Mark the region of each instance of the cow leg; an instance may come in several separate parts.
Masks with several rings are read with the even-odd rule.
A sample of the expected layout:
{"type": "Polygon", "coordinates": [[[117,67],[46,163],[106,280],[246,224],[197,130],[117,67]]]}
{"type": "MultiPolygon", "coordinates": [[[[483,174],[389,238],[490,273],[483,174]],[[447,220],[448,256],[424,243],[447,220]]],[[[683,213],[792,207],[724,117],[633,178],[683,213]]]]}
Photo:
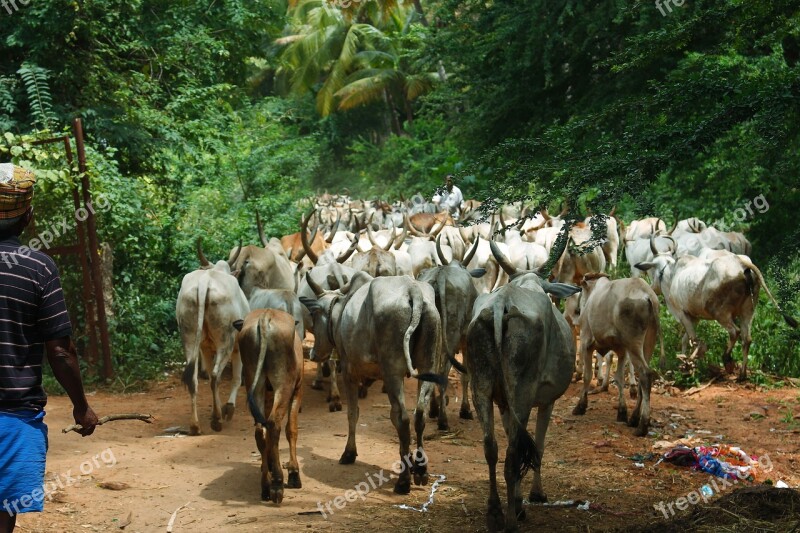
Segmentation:
{"type": "MultiPolygon", "coordinates": [[[[553,403],[537,408],[535,440],[540,460],[543,456],[545,445],[545,439],[554,405],[553,403]]],[[[541,463],[539,467],[534,469],[534,478],[532,487],[528,498],[529,502],[547,502],[547,497],[543,490],[541,478],[541,463]]]]}
{"type": "Polygon", "coordinates": [[[330,394],[328,399],[330,412],[341,411],[342,409],[340,394],[338,386],[337,371],[337,362],[339,361],[332,358],[327,361],[327,363],[330,375],[330,394]]]}
{"type": "Polygon", "coordinates": [[[729,338],[724,354],[723,352],[722,360],[727,372],[733,373],[735,369],[735,364],[731,355],[731,354],[740,334],[739,328],[735,324],[730,316],[717,320],[729,334],[729,338]]]}
{"type": "Polygon", "coordinates": [[[301,404],[302,392],[301,384],[299,383],[292,396],[288,413],[286,428],[286,436],[289,446],[290,459],[288,465],[288,480],[286,486],[288,488],[297,489],[302,488],[302,485],[299,473],[299,464],[297,456],[298,418],[301,404]]]}
{"type": "Polygon", "coordinates": [[[496,466],[498,459],[498,447],[494,432],[494,407],[491,401],[492,388],[490,383],[483,382],[479,384],[474,381],[473,386],[473,400],[477,416],[483,430],[483,442],[485,458],[488,466],[489,478],[489,492],[486,523],[488,531],[499,531],[505,527],[505,520],[497,488],[496,466]]]}
{"type": "Polygon", "coordinates": [[[652,374],[642,352],[642,347],[637,347],[635,352],[631,352],[630,356],[636,367],[636,372],[639,377],[639,393],[636,406],[629,422],[629,425],[636,428],[634,435],[642,437],[648,434],[650,418],[650,395],[652,383],[652,374]]]}
{"type": "Polygon", "coordinates": [[[594,357],[595,363],[595,373],[598,383],[598,387],[591,390],[588,394],[595,394],[608,391],[610,371],[612,360],[613,351],[608,351],[606,354],[601,356],[598,354],[594,357]]]}
{"type": "Polygon", "coordinates": [[[267,434],[263,426],[257,423],[255,430],[255,434],[254,434],[258,449],[261,455],[262,460],[261,465],[261,499],[264,501],[269,501],[270,496],[269,454],[267,434]]]}
{"type": "Polygon", "coordinates": [[[635,371],[633,362],[631,358],[628,358],[628,368],[629,390],[630,398],[634,399],[638,397],[638,385],[635,371]]]}
{"type": "Polygon", "coordinates": [[[627,422],[627,407],[624,395],[625,388],[624,373],[626,364],[627,354],[626,352],[621,350],[618,355],[617,366],[615,373],[615,383],[618,390],[618,398],[617,421],[622,422],[627,422]]]}
{"type": "MultiPolygon", "coordinates": [[[[439,430],[444,431],[450,430],[446,412],[447,398],[446,392],[447,386],[447,381],[445,384],[435,387],[430,396],[430,401],[429,416],[432,418],[437,418],[437,426],[439,430]],[[436,388],[438,388],[441,405],[437,402],[436,388]]],[[[448,376],[452,365],[448,360],[445,361],[445,367],[444,376],[448,376]]]]}
{"type": "Polygon", "coordinates": [[[186,369],[192,373],[189,377],[191,386],[189,387],[191,400],[191,420],[189,434],[194,436],[201,434],[199,423],[197,408],[198,367],[200,362],[200,358],[199,354],[193,363],[186,363],[192,365],[191,369],[186,369]]]}
{"type": "MultiPolygon", "coordinates": [[[[530,407],[525,413],[525,409],[520,417],[519,424],[514,421],[510,409],[506,410],[502,417],[508,440],[504,469],[507,492],[507,515],[505,531],[518,531],[517,522],[524,520],[526,516],[522,503],[520,470],[521,462],[520,451],[517,446],[519,439],[519,432],[526,430],[530,407]]],[[[514,408],[519,417],[518,405],[514,408]]]]}
{"type": "Polygon", "coordinates": [[[359,381],[351,377],[345,372],[344,377],[348,408],[347,411],[349,428],[348,429],[348,438],[345,450],[339,460],[339,464],[354,464],[357,454],[356,441],[355,439],[357,423],[359,415],[358,399],[359,381]]]}
{"type": "MultiPolygon", "coordinates": [[[[312,382],[311,388],[315,390],[324,390],[323,383],[323,366],[328,364],[328,361],[322,363],[317,361],[317,368],[315,378],[312,382]]],[[[328,400],[330,402],[330,396],[328,400]]]]}
{"type": "MultiPolygon", "coordinates": [[[[403,467],[394,488],[394,492],[400,494],[408,494],[410,490],[411,479],[410,472],[410,468],[408,468],[410,441],[410,419],[404,404],[403,378],[399,376],[391,376],[384,373],[384,379],[391,408],[390,417],[398,435],[399,441],[400,460],[403,467]]],[[[423,425],[424,423],[424,405],[423,408],[418,414],[423,417],[423,425]]]]}
{"type": "Polygon", "coordinates": [[[235,343],[231,358],[232,364],[232,381],[231,390],[228,401],[223,408],[222,413],[226,421],[232,420],[235,410],[236,397],[242,382],[242,375],[243,363],[239,352],[238,343],[235,343]]]}
{"type": "Polygon", "coordinates": [[[470,409],[469,395],[468,392],[470,381],[470,377],[468,373],[464,373],[460,375],[462,390],[462,401],[459,413],[460,418],[463,419],[472,420],[473,416],[470,409]]]}
{"type": "MultiPolygon", "coordinates": [[[[429,382],[420,382],[418,389],[418,393],[417,406],[415,410],[415,426],[417,449],[415,450],[413,460],[414,464],[414,468],[413,472],[415,485],[428,485],[429,477],[427,470],[427,457],[425,454],[423,446],[423,434],[425,426],[425,409],[430,398],[435,395],[435,385],[429,382]]],[[[442,429],[441,424],[441,413],[440,415],[439,424],[439,429],[442,429]]],[[[444,406],[442,406],[442,412],[444,412],[444,406]]],[[[445,417],[445,424],[448,422],[445,417]]]]}
{"type": "Polygon", "coordinates": [[[267,436],[267,449],[270,450],[269,459],[270,485],[270,500],[277,504],[282,502],[284,490],[284,480],[282,467],[279,454],[279,445],[282,421],[288,410],[291,392],[286,391],[285,387],[275,390],[272,411],[267,419],[267,424],[266,428],[267,436]]]}
{"type": "Polygon", "coordinates": [[[573,415],[584,415],[588,407],[588,394],[592,377],[591,371],[587,370],[591,368],[591,356],[593,352],[593,348],[590,344],[590,340],[582,335],[580,344],[581,354],[585,370],[583,378],[583,385],[578,404],[576,406],[573,410],[573,415]]]}

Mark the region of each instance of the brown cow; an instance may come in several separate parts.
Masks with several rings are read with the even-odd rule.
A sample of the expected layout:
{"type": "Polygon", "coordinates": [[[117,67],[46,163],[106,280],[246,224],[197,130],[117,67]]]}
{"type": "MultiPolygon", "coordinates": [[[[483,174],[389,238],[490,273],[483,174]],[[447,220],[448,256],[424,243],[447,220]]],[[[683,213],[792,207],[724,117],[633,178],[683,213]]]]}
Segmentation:
{"type": "Polygon", "coordinates": [[[238,340],[243,364],[250,411],[256,422],[255,439],[262,458],[261,474],[262,500],[270,500],[277,504],[283,500],[284,480],[279,454],[279,443],[282,421],[287,415],[286,432],[290,456],[286,488],[302,488],[296,451],[298,430],[297,420],[302,398],[303,356],[301,341],[296,332],[294,318],[286,312],[273,309],[258,309],[249,313],[244,321],[237,321],[233,324],[239,331],[238,340]]]}

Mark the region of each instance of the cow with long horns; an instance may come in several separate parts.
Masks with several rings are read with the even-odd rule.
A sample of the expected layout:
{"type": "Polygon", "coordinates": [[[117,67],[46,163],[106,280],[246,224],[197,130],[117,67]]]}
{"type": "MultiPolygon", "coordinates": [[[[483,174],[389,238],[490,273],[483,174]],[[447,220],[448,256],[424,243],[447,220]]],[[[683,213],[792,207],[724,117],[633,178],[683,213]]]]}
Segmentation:
{"type": "Polygon", "coordinates": [[[221,431],[223,414],[226,420],[230,420],[234,414],[236,398],[242,377],[242,364],[236,339],[236,331],[233,326],[234,321],[242,319],[250,312],[248,302],[231,269],[239,257],[242,249],[241,243],[229,261],[220,260],[213,266],[204,256],[200,239],[198,239],[197,250],[201,268],[184,276],[176,303],[176,316],[187,363],[182,380],[187,386],[191,396],[192,417],[190,427],[190,435],[200,435],[200,429],[197,411],[197,389],[200,358],[205,369],[210,370],[210,382],[213,402],[211,424],[213,431],[221,431]],[[218,388],[222,373],[229,360],[233,363],[232,388],[228,403],[221,409],[218,388]]]}

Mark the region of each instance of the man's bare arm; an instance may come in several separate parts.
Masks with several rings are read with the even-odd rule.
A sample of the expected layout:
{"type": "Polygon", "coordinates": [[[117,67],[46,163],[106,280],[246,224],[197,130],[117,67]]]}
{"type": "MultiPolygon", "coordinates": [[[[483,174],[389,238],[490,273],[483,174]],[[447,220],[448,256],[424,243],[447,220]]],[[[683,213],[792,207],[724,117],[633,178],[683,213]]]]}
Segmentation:
{"type": "Polygon", "coordinates": [[[97,417],[89,405],[84,392],[76,351],[70,337],[62,337],[62,338],[46,341],[45,345],[48,359],[54,375],[57,380],[66,391],[73,405],[73,415],[76,423],[82,426],[81,435],[87,436],[92,434],[97,423],[97,417]]]}

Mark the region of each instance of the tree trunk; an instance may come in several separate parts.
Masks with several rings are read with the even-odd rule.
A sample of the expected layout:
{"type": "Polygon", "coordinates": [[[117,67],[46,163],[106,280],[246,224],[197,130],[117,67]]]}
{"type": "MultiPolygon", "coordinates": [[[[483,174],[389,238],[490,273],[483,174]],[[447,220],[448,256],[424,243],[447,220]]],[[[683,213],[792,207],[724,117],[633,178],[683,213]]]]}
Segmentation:
{"type": "Polygon", "coordinates": [[[399,136],[402,135],[402,131],[396,111],[394,103],[393,98],[390,91],[384,89],[384,92],[390,115],[391,123],[394,134],[399,136]]]}
{"type": "Polygon", "coordinates": [[[420,22],[421,22],[423,26],[427,27],[429,24],[423,11],[421,4],[421,0],[414,0],[414,5],[417,12],[419,13],[420,17],[420,22]]]}

